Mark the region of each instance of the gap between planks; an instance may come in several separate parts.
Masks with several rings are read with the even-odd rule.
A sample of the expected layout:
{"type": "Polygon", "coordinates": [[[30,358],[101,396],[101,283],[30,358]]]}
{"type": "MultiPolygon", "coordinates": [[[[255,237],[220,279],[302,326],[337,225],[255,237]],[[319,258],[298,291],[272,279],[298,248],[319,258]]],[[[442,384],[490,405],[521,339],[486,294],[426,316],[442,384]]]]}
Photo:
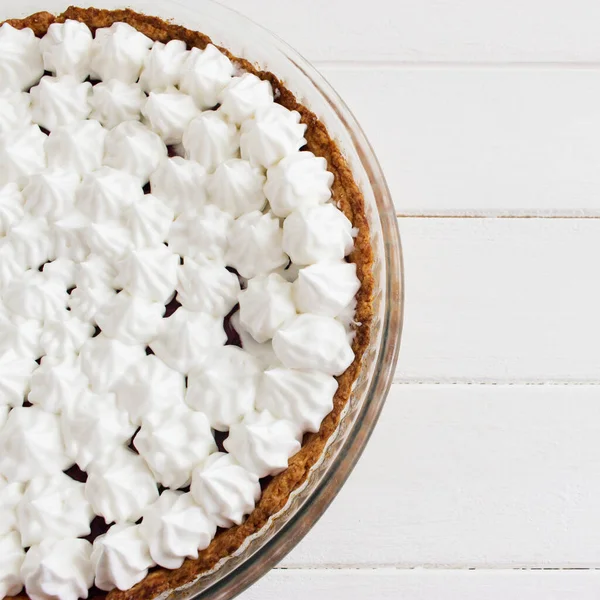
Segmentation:
{"type": "Polygon", "coordinates": [[[399,571],[403,572],[410,571],[500,571],[511,572],[570,571],[600,571],[600,566],[596,567],[575,567],[571,566],[537,567],[528,566],[520,567],[509,567],[500,565],[496,566],[492,565],[483,567],[478,566],[433,564],[429,565],[415,566],[394,565],[386,564],[363,564],[322,563],[313,565],[283,566],[275,566],[272,570],[293,572],[294,571],[337,571],[335,572],[347,571],[352,572],[357,571],[366,572],[387,570],[388,571],[399,571]]]}
{"type": "Polygon", "coordinates": [[[489,211],[473,211],[465,212],[457,211],[455,212],[433,213],[408,213],[397,212],[396,217],[400,219],[504,219],[589,219],[600,219],[600,212],[574,211],[554,211],[551,213],[509,213],[489,211]]]}
{"type": "Polygon", "coordinates": [[[431,69],[463,69],[476,70],[480,69],[491,70],[504,70],[508,69],[531,70],[555,69],[568,70],[600,70],[600,62],[594,61],[581,61],[577,62],[561,61],[525,61],[506,61],[502,62],[480,61],[436,61],[426,60],[420,61],[398,60],[351,60],[337,59],[335,60],[315,60],[311,63],[318,69],[374,69],[383,70],[420,69],[424,70],[431,69]]]}
{"type": "Polygon", "coordinates": [[[572,381],[568,380],[554,380],[550,379],[530,380],[520,380],[516,379],[512,380],[476,379],[440,379],[430,378],[414,379],[403,377],[396,375],[393,381],[393,385],[399,385],[412,386],[416,385],[463,386],[553,386],[557,387],[564,386],[600,386],[600,380],[576,380],[572,381]]]}

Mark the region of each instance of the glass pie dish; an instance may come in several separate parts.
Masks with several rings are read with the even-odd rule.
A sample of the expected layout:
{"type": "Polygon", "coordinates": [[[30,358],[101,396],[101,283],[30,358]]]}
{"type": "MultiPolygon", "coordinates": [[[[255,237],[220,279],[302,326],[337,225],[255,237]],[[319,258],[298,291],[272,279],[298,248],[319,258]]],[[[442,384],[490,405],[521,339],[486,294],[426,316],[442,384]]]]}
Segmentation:
{"type": "MultiPolygon", "coordinates": [[[[136,11],[165,19],[206,34],[218,45],[224,46],[235,55],[274,73],[295,96],[299,102],[316,114],[340,148],[364,197],[365,210],[370,230],[370,241],[374,257],[373,274],[375,281],[370,343],[363,356],[361,369],[337,430],[329,439],[325,450],[302,485],[291,494],[285,507],[270,518],[264,527],[246,539],[242,546],[192,583],[170,592],[168,598],[232,598],[273,567],[312,527],[338,492],[358,459],[373,429],[392,381],[398,353],[402,319],[403,297],[401,251],[394,206],[378,163],[360,128],[344,103],[308,62],[277,38],[246,18],[209,0],[168,1],[138,0],[127,4],[136,11]]],[[[25,1],[16,8],[14,4],[0,3],[0,20],[23,17],[39,11],[62,12],[67,8],[65,1],[47,0],[25,1]]],[[[82,5],[105,9],[123,8],[122,1],[96,0],[82,5]]]]}

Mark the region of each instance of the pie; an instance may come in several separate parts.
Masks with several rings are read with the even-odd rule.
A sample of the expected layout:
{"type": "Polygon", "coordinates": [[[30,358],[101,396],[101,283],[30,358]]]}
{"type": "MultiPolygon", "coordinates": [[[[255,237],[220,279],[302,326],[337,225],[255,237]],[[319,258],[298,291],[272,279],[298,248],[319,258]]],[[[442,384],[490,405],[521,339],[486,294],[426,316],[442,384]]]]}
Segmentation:
{"type": "Polygon", "coordinates": [[[128,10],[70,9],[58,17],[44,12],[0,26],[0,597],[61,598],[151,598],[191,582],[238,549],[249,536],[261,530],[305,480],[339,422],[369,342],[373,288],[373,256],[363,198],[345,158],[323,124],[273,75],[211,43],[207,35],[128,10]]]}

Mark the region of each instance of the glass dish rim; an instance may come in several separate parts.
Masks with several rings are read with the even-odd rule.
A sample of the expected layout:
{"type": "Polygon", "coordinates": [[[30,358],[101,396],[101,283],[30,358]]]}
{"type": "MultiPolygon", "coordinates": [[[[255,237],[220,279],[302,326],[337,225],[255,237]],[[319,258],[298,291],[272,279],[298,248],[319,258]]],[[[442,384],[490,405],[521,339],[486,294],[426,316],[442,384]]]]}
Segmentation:
{"type": "Polygon", "coordinates": [[[234,569],[206,588],[191,596],[188,600],[228,600],[240,594],[268,572],[293,549],[319,520],[341,489],[359,460],[374,429],[392,384],[399,354],[404,316],[404,271],[402,247],[394,203],[381,166],[371,145],[353,113],[334,88],[309,60],[275,33],[235,9],[224,6],[216,0],[203,0],[208,4],[212,4],[231,12],[260,31],[308,77],[329,103],[350,133],[355,147],[368,174],[370,182],[376,181],[381,189],[381,195],[375,195],[385,246],[386,283],[383,331],[379,353],[367,396],[355,421],[353,429],[344,442],[345,457],[340,452],[329,466],[326,475],[322,477],[301,507],[281,525],[278,531],[234,569]],[[367,424],[358,426],[364,420],[367,424]]]}

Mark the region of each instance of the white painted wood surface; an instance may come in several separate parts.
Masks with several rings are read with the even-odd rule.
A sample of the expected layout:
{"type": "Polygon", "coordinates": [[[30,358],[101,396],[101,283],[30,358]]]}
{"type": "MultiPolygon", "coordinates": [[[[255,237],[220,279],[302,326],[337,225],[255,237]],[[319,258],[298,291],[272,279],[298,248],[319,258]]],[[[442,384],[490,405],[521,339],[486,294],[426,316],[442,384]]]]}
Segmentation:
{"type": "Polygon", "coordinates": [[[385,600],[506,600],[529,598],[539,598],[545,600],[597,600],[600,587],[600,574],[596,571],[578,572],[552,571],[548,572],[532,571],[516,571],[508,572],[484,570],[470,571],[420,570],[400,571],[391,569],[369,570],[364,571],[343,569],[327,571],[305,571],[275,570],[243,595],[244,600],[304,600],[308,597],[332,600],[347,600],[351,598],[385,600]]]}
{"type": "Polygon", "coordinates": [[[354,111],[376,149],[395,199],[405,251],[407,296],[404,340],[397,376],[379,425],[355,472],[323,518],[281,565],[243,595],[244,600],[279,598],[349,599],[460,600],[591,600],[600,596],[600,351],[600,288],[593,265],[600,245],[600,179],[600,5],[592,0],[559,1],[437,0],[326,0],[221,0],[225,4],[250,15],[287,40],[318,66],[354,111]]]}
{"type": "Polygon", "coordinates": [[[318,525],[281,564],[291,568],[324,565],[331,567],[439,567],[456,569],[473,568],[587,568],[600,566],[600,513],[597,492],[600,488],[600,387],[581,385],[432,385],[394,385],[376,430],[358,466],[318,525]]]}
{"type": "Polygon", "coordinates": [[[587,62],[600,60],[600,43],[597,26],[600,15],[600,5],[593,0],[505,0],[371,0],[367,2],[356,0],[303,0],[299,3],[287,0],[220,0],[226,5],[252,17],[276,33],[313,61],[333,61],[484,62],[587,62]]]}
{"type": "Polygon", "coordinates": [[[407,382],[600,382],[600,353],[597,348],[600,337],[600,285],[593,272],[594,257],[600,255],[600,219],[469,219],[408,218],[398,220],[404,243],[406,286],[405,322],[402,347],[396,380],[407,382]]]}
{"type": "Polygon", "coordinates": [[[508,67],[407,68],[396,66],[374,68],[366,66],[328,65],[321,69],[357,117],[379,157],[400,214],[437,214],[600,215],[600,68],[508,67]],[[379,90],[375,94],[364,90],[379,90]]]}

